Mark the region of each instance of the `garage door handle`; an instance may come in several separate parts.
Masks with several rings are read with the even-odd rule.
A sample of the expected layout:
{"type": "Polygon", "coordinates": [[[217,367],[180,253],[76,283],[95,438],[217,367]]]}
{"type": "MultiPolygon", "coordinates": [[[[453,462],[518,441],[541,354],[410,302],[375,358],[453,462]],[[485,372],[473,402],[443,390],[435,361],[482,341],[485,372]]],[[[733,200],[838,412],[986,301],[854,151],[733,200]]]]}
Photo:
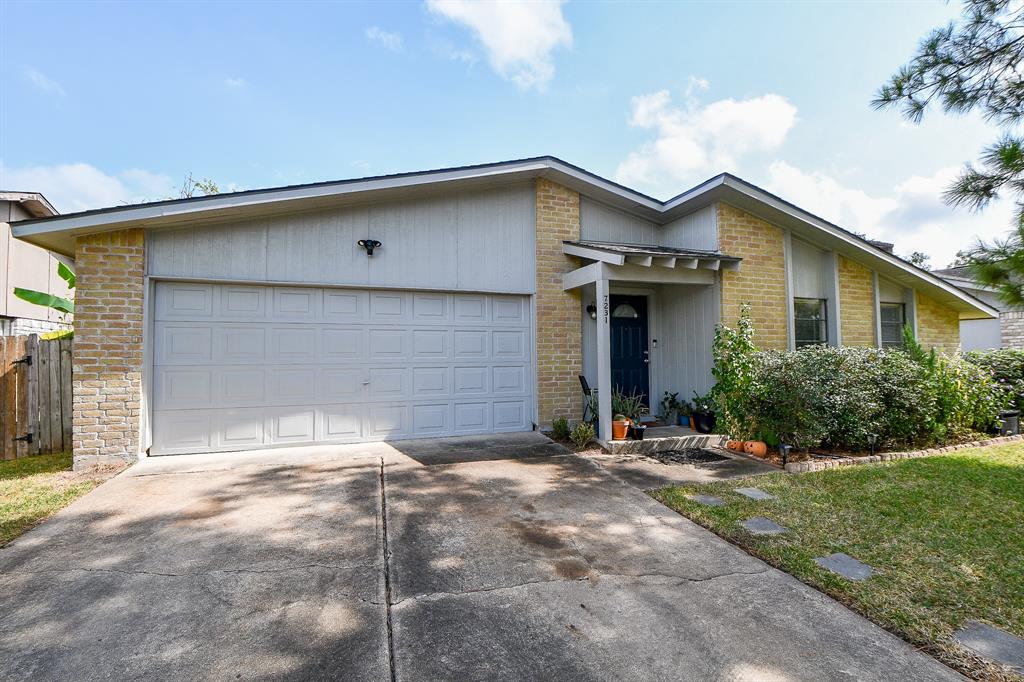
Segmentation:
{"type": "Polygon", "coordinates": [[[368,380],[362,382],[363,385],[369,385],[370,383],[370,381],[368,380]]]}

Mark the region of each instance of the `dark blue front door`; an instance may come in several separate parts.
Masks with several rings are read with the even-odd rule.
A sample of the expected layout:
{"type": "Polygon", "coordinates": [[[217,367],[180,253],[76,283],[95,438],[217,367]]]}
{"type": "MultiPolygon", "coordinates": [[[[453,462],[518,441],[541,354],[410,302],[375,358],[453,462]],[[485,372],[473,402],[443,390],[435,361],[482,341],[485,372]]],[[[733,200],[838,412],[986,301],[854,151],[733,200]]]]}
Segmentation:
{"type": "Polygon", "coordinates": [[[612,313],[610,324],[611,358],[611,375],[613,389],[618,390],[627,395],[642,395],[644,404],[649,406],[649,374],[647,298],[642,296],[611,295],[610,306],[612,313]]]}

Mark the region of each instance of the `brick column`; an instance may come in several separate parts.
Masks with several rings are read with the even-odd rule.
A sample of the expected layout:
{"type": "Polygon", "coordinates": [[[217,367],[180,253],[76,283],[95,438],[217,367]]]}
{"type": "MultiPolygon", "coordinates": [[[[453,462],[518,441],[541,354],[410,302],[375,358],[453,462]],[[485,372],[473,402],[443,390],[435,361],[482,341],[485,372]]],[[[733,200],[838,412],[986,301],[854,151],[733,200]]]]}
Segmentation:
{"type": "Polygon", "coordinates": [[[79,470],[103,464],[137,460],[140,452],[140,432],[143,353],[144,231],[139,228],[80,237],[76,247],[76,307],[73,352],[73,439],[74,468],[79,470]]]}
{"type": "Polygon", "coordinates": [[[578,267],[576,260],[562,254],[562,240],[578,240],[580,236],[579,194],[545,179],[538,179],[536,186],[536,357],[538,384],[538,417],[541,424],[547,427],[555,417],[565,417],[572,420],[580,419],[582,402],[578,376],[582,371],[582,315],[580,294],[576,292],[565,292],[562,287],[562,274],[578,267]]]}

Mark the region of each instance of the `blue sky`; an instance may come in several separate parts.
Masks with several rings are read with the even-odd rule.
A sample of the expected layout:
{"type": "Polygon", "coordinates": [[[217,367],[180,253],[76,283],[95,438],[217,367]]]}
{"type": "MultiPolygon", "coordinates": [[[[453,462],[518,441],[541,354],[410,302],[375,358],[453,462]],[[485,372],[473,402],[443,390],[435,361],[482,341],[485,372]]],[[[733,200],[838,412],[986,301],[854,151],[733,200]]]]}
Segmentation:
{"type": "Polygon", "coordinates": [[[896,242],[898,252],[926,251],[940,267],[978,236],[993,237],[1006,231],[1010,212],[1001,205],[980,216],[943,207],[938,195],[960,166],[997,136],[980,118],[932,114],[916,127],[892,111],[876,112],[868,105],[876,88],[909,57],[925,32],[956,17],[960,4],[939,2],[766,3],[468,3],[458,0],[399,3],[26,3],[0,2],[0,187],[43,192],[64,212],[172,195],[186,173],[213,178],[224,188],[255,188],[551,154],[664,199],[722,171],[731,171],[845,227],[896,242]]]}

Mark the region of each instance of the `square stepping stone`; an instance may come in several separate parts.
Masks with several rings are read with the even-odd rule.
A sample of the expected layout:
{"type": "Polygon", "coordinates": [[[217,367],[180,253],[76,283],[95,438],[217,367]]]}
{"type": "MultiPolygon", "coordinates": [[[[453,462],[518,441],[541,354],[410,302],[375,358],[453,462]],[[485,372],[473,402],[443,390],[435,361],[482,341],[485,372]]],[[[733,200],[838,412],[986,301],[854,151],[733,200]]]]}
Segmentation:
{"type": "Polygon", "coordinates": [[[815,562],[821,567],[838,574],[848,579],[856,581],[864,580],[872,576],[874,572],[870,566],[853,558],[845,553],[834,553],[824,557],[815,558],[815,562]]]}
{"type": "Polygon", "coordinates": [[[754,535],[777,535],[787,533],[788,529],[765,517],[753,517],[739,524],[754,535]]]}
{"type": "Polygon", "coordinates": [[[716,496],[698,494],[687,496],[692,500],[703,505],[714,506],[724,506],[726,503],[724,499],[716,496]]]}
{"type": "Polygon", "coordinates": [[[960,644],[986,658],[1011,668],[1017,672],[1024,674],[1024,640],[1002,630],[986,624],[970,620],[963,629],[956,633],[954,637],[960,644]]]}
{"type": "Polygon", "coordinates": [[[762,501],[775,499],[774,496],[764,491],[754,487],[749,488],[739,488],[735,489],[735,492],[754,500],[762,501]]]}

